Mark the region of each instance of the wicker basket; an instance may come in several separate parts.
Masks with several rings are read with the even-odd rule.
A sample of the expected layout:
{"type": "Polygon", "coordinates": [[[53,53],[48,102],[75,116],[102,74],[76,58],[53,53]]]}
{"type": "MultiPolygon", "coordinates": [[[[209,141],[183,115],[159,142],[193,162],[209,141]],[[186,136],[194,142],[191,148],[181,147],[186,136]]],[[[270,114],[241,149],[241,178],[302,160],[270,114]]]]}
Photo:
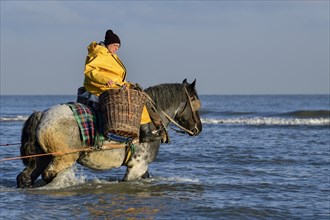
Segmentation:
{"type": "Polygon", "coordinates": [[[139,131],[142,111],[145,104],[146,98],[143,92],[126,88],[128,89],[110,89],[102,93],[99,98],[99,102],[103,119],[104,129],[105,135],[111,133],[125,137],[135,139],[133,138],[139,137],[139,131]]]}

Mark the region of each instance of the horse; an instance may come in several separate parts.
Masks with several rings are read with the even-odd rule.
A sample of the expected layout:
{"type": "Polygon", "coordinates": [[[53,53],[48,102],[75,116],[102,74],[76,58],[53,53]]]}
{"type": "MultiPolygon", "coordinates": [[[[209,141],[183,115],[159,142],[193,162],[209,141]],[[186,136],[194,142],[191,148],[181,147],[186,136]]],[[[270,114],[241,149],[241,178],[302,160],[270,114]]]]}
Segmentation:
{"type": "MultiPolygon", "coordinates": [[[[46,184],[50,183],[59,173],[71,167],[76,163],[94,170],[106,170],[122,166],[126,166],[126,173],[121,181],[130,181],[149,177],[148,165],[155,160],[159,150],[160,146],[163,142],[159,140],[146,142],[140,142],[135,145],[135,150],[128,156],[128,150],[122,147],[105,150],[91,150],[85,151],[86,147],[82,142],[79,127],[71,109],[65,104],[58,104],[48,109],[32,113],[23,125],[22,131],[20,152],[25,169],[16,177],[18,188],[27,188],[32,187],[37,178],[41,175],[46,184]],[[57,152],[72,152],[65,154],[57,154],[57,152]]],[[[200,101],[195,87],[196,78],[190,85],[185,78],[182,83],[173,83],[161,84],[150,87],[144,90],[154,103],[158,110],[166,130],[170,123],[173,123],[183,130],[180,131],[191,136],[198,136],[202,130],[202,125],[198,110],[200,106],[200,101]]],[[[110,144],[105,140],[104,145],[110,144]]]]}

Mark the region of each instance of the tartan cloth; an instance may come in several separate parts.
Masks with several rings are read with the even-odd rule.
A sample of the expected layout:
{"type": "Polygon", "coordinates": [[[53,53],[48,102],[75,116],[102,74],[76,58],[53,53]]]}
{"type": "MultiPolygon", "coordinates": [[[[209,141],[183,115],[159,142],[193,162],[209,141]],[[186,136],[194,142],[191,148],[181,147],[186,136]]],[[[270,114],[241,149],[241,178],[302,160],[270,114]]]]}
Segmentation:
{"type": "Polygon", "coordinates": [[[66,103],[71,109],[77,122],[80,129],[81,137],[83,144],[90,145],[88,146],[93,146],[94,144],[94,140],[98,126],[97,128],[97,118],[92,108],[77,102],[69,102],[71,103],[66,103]]]}

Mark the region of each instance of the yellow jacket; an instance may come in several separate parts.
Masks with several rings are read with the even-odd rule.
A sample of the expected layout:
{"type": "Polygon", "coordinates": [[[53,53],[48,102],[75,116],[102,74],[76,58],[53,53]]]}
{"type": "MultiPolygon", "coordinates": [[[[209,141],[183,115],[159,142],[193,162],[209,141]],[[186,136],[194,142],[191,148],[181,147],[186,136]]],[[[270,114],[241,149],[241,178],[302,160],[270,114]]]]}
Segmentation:
{"type": "Polygon", "coordinates": [[[100,45],[96,42],[92,42],[88,47],[88,54],[86,58],[84,74],[85,75],[84,86],[86,90],[95,95],[98,96],[103,92],[110,88],[105,84],[111,79],[114,83],[113,87],[117,87],[115,84],[122,84],[126,83],[126,69],[124,65],[121,61],[119,57],[115,54],[112,55],[105,46],[100,45]]]}
{"type": "MultiPolygon", "coordinates": [[[[110,87],[114,88],[118,87],[116,84],[122,85],[127,84],[126,79],[126,69],[124,65],[116,54],[111,54],[106,47],[99,44],[93,41],[88,47],[88,54],[86,58],[84,74],[85,75],[84,86],[86,90],[95,95],[98,96],[103,92],[111,88],[106,84],[110,79],[115,83],[110,87]]],[[[151,120],[149,114],[145,106],[144,106],[141,118],[141,124],[151,123],[151,120]]]]}

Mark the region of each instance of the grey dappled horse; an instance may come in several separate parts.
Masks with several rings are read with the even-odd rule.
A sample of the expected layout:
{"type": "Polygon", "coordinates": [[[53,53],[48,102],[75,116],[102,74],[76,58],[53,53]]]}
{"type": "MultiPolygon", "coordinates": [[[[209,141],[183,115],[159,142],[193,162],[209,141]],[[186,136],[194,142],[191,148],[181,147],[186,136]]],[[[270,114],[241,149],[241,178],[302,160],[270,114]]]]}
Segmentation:
{"type": "MultiPolygon", "coordinates": [[[[31,115],[25,123],[23,127],[21,141],[21,156],[32,156],[23,158],[23,163],[26,167],[17,177],[17,186],[22,188],[27,187],[32,187],[36,179],[41,175],[43,179],[46,183],[50,183],[60,172],[70,167],[76,162],[88,168],[99,170],[104,170],[122,166],[127,166],[126,173],[123,180],[128,181],[144,177],[148,177],[148,165],[156,159],[161,141],[147,142],[138,143],[135,147],[135,152],[129,157],[127,162],[124,162],[127,152],[125,148],[119,148],[108,150],[99,150],[83,152],[78,150],[85,148],[82,144],[79,128],[70,107],[64,104],[58,104],[43,112],[36,112],[31,115]],[[60,155],[51,155],[51,153],[58,152],[71,152],[75,153],[60,155]],[[35,157],[32,155],[45,154],[45,156],[35,157]]],[[[151,87],[145,90],[147,94],[151,97],[160,111],[165,127],[167,127],[171,122],[176,123],[188,132],[192,136],[198,135],[202,130],[202,126],[198,111],[200,105],[194,106],[194,102],[199,102],[198,96],[195,87],[196,80],[189,84],[185,79],[183,83],[171,84],[163,84],[151,87]]]]}

